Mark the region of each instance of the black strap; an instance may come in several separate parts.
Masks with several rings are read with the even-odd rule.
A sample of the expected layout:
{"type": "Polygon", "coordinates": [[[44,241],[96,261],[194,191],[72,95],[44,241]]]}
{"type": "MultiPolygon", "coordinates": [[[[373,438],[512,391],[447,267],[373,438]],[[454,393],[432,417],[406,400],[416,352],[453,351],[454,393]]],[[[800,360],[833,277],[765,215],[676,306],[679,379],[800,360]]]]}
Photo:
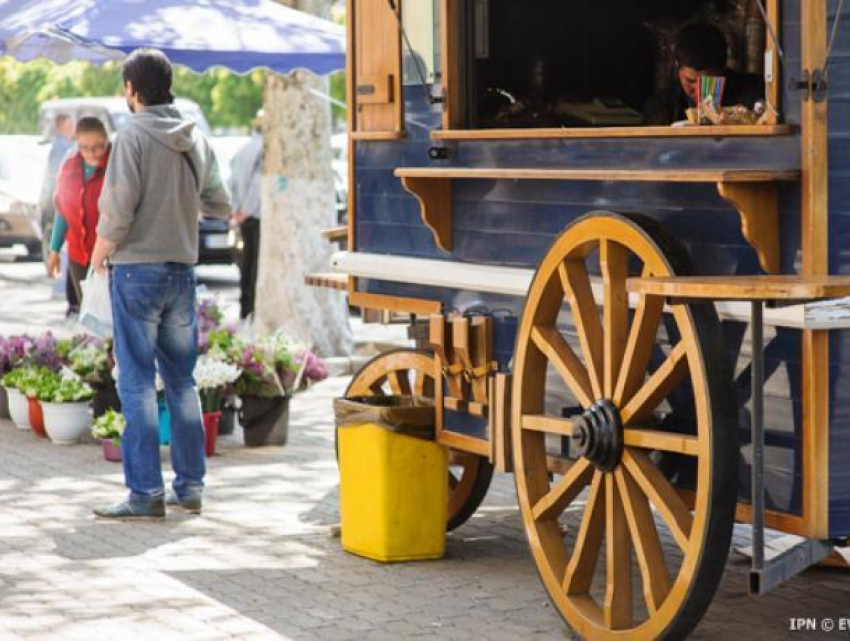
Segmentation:
{"type": "Polygon", "coordinates": [[[194,179],[196,190],[200,190],[200,183],[198,174],[194,163],[189,153],[187,152],[180,152],[185,159],[189,167],[194,179]]]}

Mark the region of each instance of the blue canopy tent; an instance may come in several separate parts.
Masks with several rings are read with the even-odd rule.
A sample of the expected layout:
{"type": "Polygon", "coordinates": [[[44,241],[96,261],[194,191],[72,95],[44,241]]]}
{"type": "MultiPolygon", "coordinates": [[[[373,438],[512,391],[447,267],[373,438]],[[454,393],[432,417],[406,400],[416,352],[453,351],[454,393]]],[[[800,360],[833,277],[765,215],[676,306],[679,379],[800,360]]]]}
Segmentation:
{"type": "Polygon", "coordinates": [[[138,47],[155,47],[166,53],[172,62],[199,72],[218,66],[243,74],[258,67],[284,74],[297,69],[304,69],[321,75],[345,68],[345,29],[339,25],[284,6],[272,0],[69,0],[0,0],[0,55],[10,55],[23,62],[42,57],[61,63],[78,60],[100,63],[121,58],[138,47]]]}

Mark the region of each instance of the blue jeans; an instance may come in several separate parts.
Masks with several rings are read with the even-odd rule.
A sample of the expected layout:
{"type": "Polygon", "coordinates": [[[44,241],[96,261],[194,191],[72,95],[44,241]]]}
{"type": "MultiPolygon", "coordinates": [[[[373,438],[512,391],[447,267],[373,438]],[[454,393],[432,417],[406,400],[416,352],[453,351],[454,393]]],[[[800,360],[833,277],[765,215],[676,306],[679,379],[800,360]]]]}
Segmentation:
{"type": "Polygon", "coordinates": [[[170,448],[172,466],[175,473],[174,490],[181,499],[201,495],[205,471],[204,434],[200,403],[193,375],[198,353],[198,332],[196,314],[196,283],[193,266],[175,263],[116,265],[111,270],[111,291],[114,331],[114,350],[118,368],[117,387],[127,425],[122,438],[123,467],[131,503],[143,503],[162,500],[163,486],[160,458],[157,400],[155,377],[157,368],[163,381],[172,429],[170,448]]]}

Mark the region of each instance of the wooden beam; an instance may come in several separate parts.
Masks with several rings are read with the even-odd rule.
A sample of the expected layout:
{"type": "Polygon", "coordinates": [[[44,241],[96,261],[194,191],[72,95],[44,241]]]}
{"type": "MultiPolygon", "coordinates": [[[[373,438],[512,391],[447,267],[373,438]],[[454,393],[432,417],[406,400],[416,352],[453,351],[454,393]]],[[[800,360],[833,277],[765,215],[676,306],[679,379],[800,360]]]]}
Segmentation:
{"type": "MultiPolygon", "coordinates": [[[[803,426],[803,515],[809,529],[808,536],[826,538],[829,532],[828,504],[829,496],[829,389],[828,385],[829,349],[827,333],[806,331],[803,335],[802,359],[803,375],[803,426]]],[[[802,269],[804,276],[828,274],[829,259],[828,252],[828,123],[827,100],[818,102],[811,98],[802,102],[801,120],[802,172],[801,241],[802,269]]],[[[827,47],[827,2],[818,0],[800,3],[802,57],[801,68],[811,73],[824,67],[827,47]]]]}
{"type": "Polygon", "coordinates": [[[431,138],[438,140],[528,140],[561,139],[630,138],[678,138],[711,137],[715,138],[765,136],[787,136],[793,134],[794,130],[791,126],[784,125],[705,126],[676,128],[664,126],[575,128],[479,129],[468,130],[450,129],[444,120],[443,131],[435,130],[431,132],[431,138]]]}
{"type": "Polygon", "coordinates": [[[452,129],[461,125],[462,119],[462,112],[461,89],[463,85],[461,76],[460,31],[461,20],[459,14],[459,0],[441,0],[441,58],[442,62],[441,79],[445,101],[442,122],[443,129],[452,129]]]}
{"type": "Polygon", "coordinates": [[[794,170],[776,169],[611,169],[606,167],[579,169],[494,168],[450,167],[401,167],[394,170],[394,176],[405,179],[415,178],[438,181],[449,179],[549,180],[578,181],[684,183],[759,183],[775,181],[794,181],[800,178],[801,172],[794,170]]]}
{"type": "Polygon", "coordinates": [[[304,280],[307,285],[315,287],[319,287],[342,291],[348,291],[348,279],[345,275],[334,273],[314,273],[305,275],[304,280]]]}
{"type": "Polygon", "coordinates": [[[443,429],[438,432],[436,437],[437,441],[446,446],[454,449],[479,455],[485,458],[489,458],[490,446],[488,441],[481,439],[443,429]]]}
{"type": "Polygon", "coordinates": [[[355,291],[349,294],[349,304],[354,307],[360,307],[368,309],[386,310],[419,315],[428,315],[439,312],[442,304],[438,301],[381,295],[355,291]]]}
{"type": "MultiPolygon", "coordinates": [[[[334,271],[355,277],[430,287],[493,293],[525,298],[534,274],[534,269],[498,266],[452,261],[346,251],[335,253],[332,261],[334,271]]],[[[765,326],[801,329],[850,329],[850,300],[843,300],[800,304],[764,309],[765,326]]],[[[721,319],[745,323],[750,321],[751,309],[749,303],[737,301],[718,301],[715,306],[721,319]]],[[[601,280],[593,277],[591,283],[596,303],[602,302],[603,290],[601,280]]],[[[640,299],[634,292],[630,294],[630,307],[636,310],[640,299]]],[[[669,313],[671,308],[667,306],[664,313],[669,313]]]]}

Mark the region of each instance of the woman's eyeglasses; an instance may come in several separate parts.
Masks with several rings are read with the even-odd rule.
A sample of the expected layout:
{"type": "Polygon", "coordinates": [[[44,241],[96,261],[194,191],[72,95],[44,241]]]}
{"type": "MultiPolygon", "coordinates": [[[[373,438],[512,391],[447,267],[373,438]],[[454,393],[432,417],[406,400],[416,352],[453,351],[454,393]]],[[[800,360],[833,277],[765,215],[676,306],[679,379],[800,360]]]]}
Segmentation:
{"type": "Polygon", "coordinates": [[[107,146],[104,142],[99,144],[91,145],[78,145],[79,151],[86,153],[96,153],[105,151],[107,146]]]}

